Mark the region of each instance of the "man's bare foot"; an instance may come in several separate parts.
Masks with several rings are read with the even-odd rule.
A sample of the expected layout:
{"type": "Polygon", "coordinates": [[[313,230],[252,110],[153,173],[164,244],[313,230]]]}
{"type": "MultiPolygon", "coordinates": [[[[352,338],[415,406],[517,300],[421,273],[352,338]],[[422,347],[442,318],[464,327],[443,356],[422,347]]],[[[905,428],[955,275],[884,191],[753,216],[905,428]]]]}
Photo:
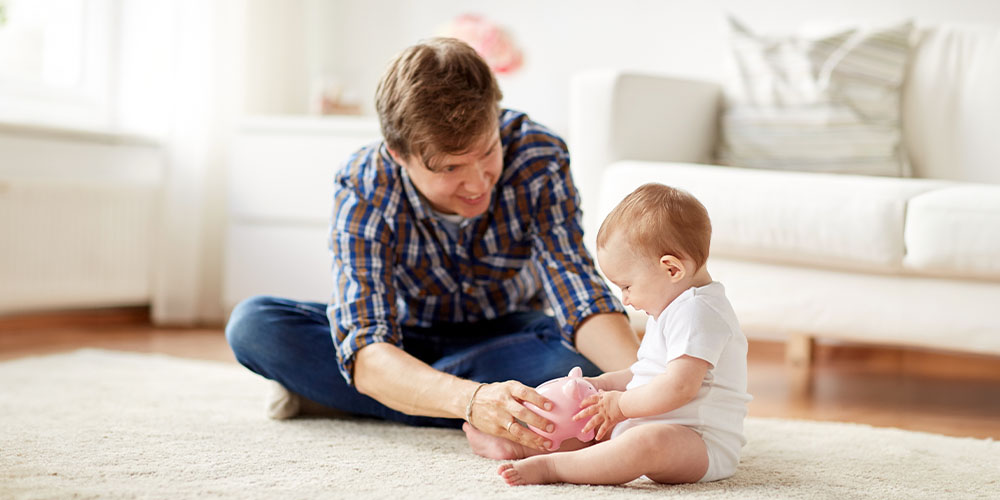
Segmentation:
{"type": "Polygon", "coordinates": [[[515,463],[509,463],[501,465],[498,469],[498,474],[511,486],[535,484],[545,484],[557,482],[550,470],[548,457],[539,456],[519,461],[515,463]]]}
{"type": "Polygon", "coordinates": [[[522,459],[528,455],[525,449],[521,444],[502,438],[490,435],[480,431],[466,422],[463,424],[462,428],[465,433],[470,446],[475,454],[488,458],[500,460],[522,459]]]}

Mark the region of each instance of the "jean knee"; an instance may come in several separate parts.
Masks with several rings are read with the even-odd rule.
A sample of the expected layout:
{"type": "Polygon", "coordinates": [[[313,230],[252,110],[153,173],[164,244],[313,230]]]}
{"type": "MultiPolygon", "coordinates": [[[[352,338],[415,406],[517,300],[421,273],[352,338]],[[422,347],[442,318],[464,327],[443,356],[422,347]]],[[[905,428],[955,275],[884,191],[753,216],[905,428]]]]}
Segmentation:
{"type": "Polygon", "coordinates": [[[533,323],[526,329],[537,334],[549,347],[552,353],[544,368],[551,379],[566,376],[571,368],[577,366],[581,367],[584,376],[597,376],[603,373],[600,369],[587,358],[577,351],[562,335],[562,330],[556,319],[550,316],[544,316],[533,323]]]}
{"type": "Polygon", "coordinates": [[[258,336],[260,335],[263,316],[262,312],[269,306],[273,305],[275,301],[274,297],[260,295],[246,299],[238,304],[233,310],[225,328],[225,335],[227,342],[239,361],[242,354],[248,354],[247,350],[252,350],[252,346],[259,344],[258,336]]]}
{"type": "Polygon", "coordinates": [[[573,351],[566,347],[562,346],[566,352],[559,358],[558,362],[553,363],[552,369],[556,369],[561,374],[558,376],[566,376],[573,367],[580,367],[582,371],[582,376],[593,377],[601,375],[603,371],[587,358],[578,352],[573,351]]]}

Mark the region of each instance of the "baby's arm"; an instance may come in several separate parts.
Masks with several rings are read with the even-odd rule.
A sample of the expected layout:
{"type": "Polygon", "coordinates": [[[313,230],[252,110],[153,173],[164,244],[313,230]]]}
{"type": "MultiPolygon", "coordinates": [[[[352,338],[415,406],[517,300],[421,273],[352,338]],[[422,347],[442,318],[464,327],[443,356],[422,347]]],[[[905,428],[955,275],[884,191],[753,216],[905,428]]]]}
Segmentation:
{"type": "Polygon", "coordinates": [[[599,390],[608,391],[624,391],[628,383],[631,381],[632,375],[631,369],[628,368],[616,371],[603,373],[601,376],[586,379],[599,390]]]}
{"type": "Polygon", "coordinates": [[[697,395],[710,365],[707,361],[687,355],[683,355],[669,362],[663,374],[655,376],[649,383],[622,394],[619,403],[622,414],[627,418],[634,418],[650,416],[666,413],[680,407],[694,399],[697,395]]]}
{"type": "MultiPolygon", "coordinates": [[[[581,411],[574,415],[573,420],[589,419],[582,432],[596,429],[596,439],[601,440],[619,423],[627,418],[634,418],[657,415],[671,411],[684,405],[696,397],[700,389],[702,381],[710,365],[703,360],[685,355],[668,362],[665,372],[655,377],[649,383],[638,388],[622,392],[618,390],[603,390],[599,393],[585,398],[581,403],[581,411]]],[[[607,382],[620,381],[618,372],[608,374],[607,382]]]]}
{"type": "MultiPolygon", "coordinates": [[[[643,386],[622,392],[621,390],[606,390],[601,386],[596,386],[602,389],[599,394],[589,396],[581,402],[581,411],[574,415],[573,420],[590,419],[581,432],[596,429],[596,439],[600,440],[613,429],[615,425],[628,418],[638,418],[666,413],[682,406],[696,397],[709,367],[709,363],[701,359],[684,355],[669,362],[664,372],[643,386]]],[[[611,372],[597,378],[608,377],[602,381],[609,385],[620,383],[626,386],[631,377],[631,371],[626,376],[619,372],[611,372]]]]}

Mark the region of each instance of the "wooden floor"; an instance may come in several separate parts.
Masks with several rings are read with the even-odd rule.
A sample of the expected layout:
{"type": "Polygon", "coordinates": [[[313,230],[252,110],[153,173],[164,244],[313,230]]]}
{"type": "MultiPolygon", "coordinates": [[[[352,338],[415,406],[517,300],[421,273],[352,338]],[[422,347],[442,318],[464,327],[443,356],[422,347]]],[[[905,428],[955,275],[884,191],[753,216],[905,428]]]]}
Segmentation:
{"type": "MultiPolygon", "coordinates": [[[[784,362],[783,344],[773,342],[751,341],[749,356],[749,389],[754,398],[749,407],[752,416],[851,422],[960,436],[1000,439],[1000,357],[977,356],[916,350],[850,345],[818,345],[808,393],[794,387],[784,362]]],[[[222,328],[160,328],[149,325],[148,310],[135,309],[0,318],[0,360],[68,351],[86,347],[142,352],[150,352],[235,363],[225,341],[222,328]]]]}

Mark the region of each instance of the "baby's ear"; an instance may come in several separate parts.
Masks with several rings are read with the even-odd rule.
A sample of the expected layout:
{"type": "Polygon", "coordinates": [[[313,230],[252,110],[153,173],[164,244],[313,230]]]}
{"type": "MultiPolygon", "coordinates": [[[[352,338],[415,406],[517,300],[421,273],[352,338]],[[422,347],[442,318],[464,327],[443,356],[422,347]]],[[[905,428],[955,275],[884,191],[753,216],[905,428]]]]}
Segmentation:
{"type": "Polygon", "coordinates": [[[660,268],[666,272],[671,281],[677,281],[683,278],[687,272],[681,259],[673,255],[663,255],[660,259],[660,268]]]}

